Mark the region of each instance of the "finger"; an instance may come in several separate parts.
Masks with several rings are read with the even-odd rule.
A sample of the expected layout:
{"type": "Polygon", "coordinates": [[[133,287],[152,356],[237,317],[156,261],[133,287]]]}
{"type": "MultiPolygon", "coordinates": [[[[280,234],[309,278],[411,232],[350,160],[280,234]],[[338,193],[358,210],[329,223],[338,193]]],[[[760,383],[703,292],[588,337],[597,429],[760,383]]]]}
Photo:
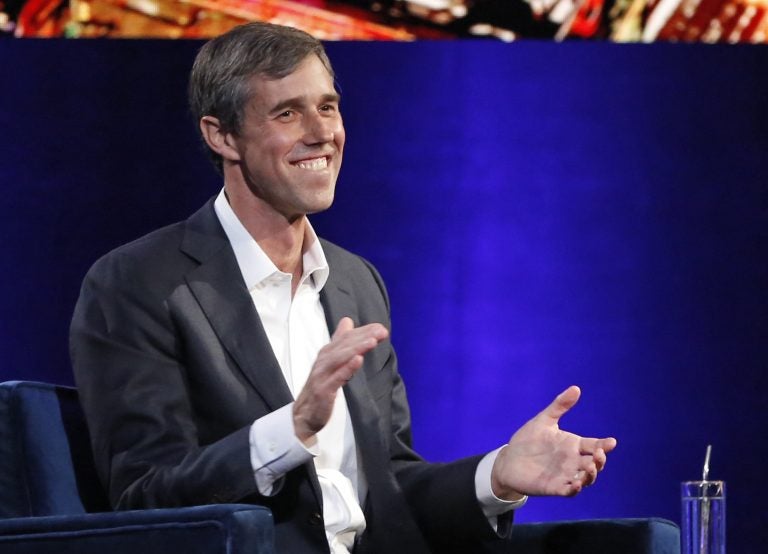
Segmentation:
{"type": "Polygon", "coordinates": [[[357,338],[370,336],[379,341],[383,340],[388,337],[389,333],[386,327],[379,323],[370,323],[359,327],[355,327],[353,321],[348,317],[344,317],[340,321],[335,332],[331,338],[331,342],[338,342],[343,339],[354,340],[357,338]]]}
{"type": "Polygon", "coordinates": [[[362,345],[365,347],[375,346],[379,342],[388,336],[388,330],[382,325],[377,323],[369,324],[355,328],[349,328],[344,322],[349,318],[345,318],[340,323],[330,342],[326,345],[325,349],[333,349],[342,350],[345,348],[358,348],[362,345]]]}
{"type": "Polygon", "coordinates": [[[581,394],[579,387],[574,385],[570,387],[558,395],[553,401],[541,414],[557,422],[560,418],[576,404],[581,394]]]}
{"type": "Polygon", "coordinates": [[[353,367],[357,358],[362,366],[363,355],[375,346],[376,342],[373,338],[366,341],[359,342],[342,347],[329,348],[321,353],[318,357],[315,366],[316,370],[319,375],[324,375],[328,378],[336,380],[338,374],[342,374],[342,378],[348,367],[353,367]]]}
{"type": "Polygon", "coordinates": [[[342,336],[354,328],[354,323],[351,318],[347,317],[343,317],[339,322],[335,331],[331,339],[335,339],[342,336]]]}
{"type": "Polygon", "coordinates": [[[568,496],[568,497],[577,495],[582,489],[582,485],[581,480],[577,479],[573,479],[570,483],[566,484],[562,493],[560,494],[563,496],[568,496]]]}
{"type": "Polygon", "coordinates": [[[591,462],[582,470],[583,474],[582,482],[583,486],[588,486],[594,483],[597,477],[598,471],[595,463],[591,462]]]}
{"type": "Polygon", "coordinates": [[[598,448],[593,455],[593,459],[598,471],[602,471],[604,467],[607,460],[606,454],[602,448],[598,448]]]}
{"type": "Polygon", "coordinates": [[[613,437],[600,439],[587,437],[581,437],[579,443],[579,450],[580,454],[592,454],[599,450],[601,450],[606,453],[610,452],[616,447],[617,441],[613,437]]]}
{"type": "Polygon", "coordinates": [[[374,325],[356,328],[348,331],[339,337],[335,338],[322,350],[327,363],[332,366],[344,363],[352,356],[366,353],[377,346],[381,340],[387,336],[386,329],[378,324],[374,325]]]}
{"type": "MultiPolygon", "coordinates": [[[[379,324],[370,324],[365,326],[351,329],[340,335],[337,330],[332,341],[322,348],[316,361],[314,371],[335,378],[336,374],[344,371],[344,366],[357,356],[362,356],[377,346],[379,342],[388,336],[388,332],[385,327],[379,324]]],[[[344,332],[343,319],[339,326],[344,332]]],[[[355,370],[359,369],[358,365],[355,370]]]]}
{"type": "Polygon", "coordinates": [[[592,485],[596,480],[598,472],[596,465],[590,461],[588,462],[583,462],[580,468],[574,472],[572,476],[567,483],[572,486],[578,486],[577,493],[581,488],[592,485]]]}
{"type": "Polygon", "coordinates": [[[617,445],[617,440],[612,437],[601,439],[600,438],[598,446],[606,453],[613,451],[617,445]]]}
{"type": "Polygon", "coordinates": [[[352,379],[357,372],[363,365],[363,355],[355,355],[334,373],[334,378],[336,382],[334,384],[335,388],[341,387],[352,379]]]}

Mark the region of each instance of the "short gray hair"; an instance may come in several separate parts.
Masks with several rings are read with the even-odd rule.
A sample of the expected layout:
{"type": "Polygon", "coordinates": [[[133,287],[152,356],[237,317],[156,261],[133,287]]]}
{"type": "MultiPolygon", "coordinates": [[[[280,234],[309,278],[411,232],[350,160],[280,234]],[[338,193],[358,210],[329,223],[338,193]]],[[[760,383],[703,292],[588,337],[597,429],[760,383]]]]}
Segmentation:
{"type": "MultiPolygon", "coordinates": [[[[224,132],[239,133],[243,121],[245,104],[251,99],[250,80],[254,75],[262,75],[272,79],[279,79],[291,74],[306,57],[313,54],[318,57],[333,78],[334,74],[330,61],[321,42],[303,31],[294,28],[261,22],[251,22],[234,28],[226,33],[211,40],[202,47],[195,60],[191,71],[188,92],[190,108],[196,124],[206,115],[217,117],[224,132]]],[[[217,168],[221,169],[221,157],[209,149],[210,154],[217,168]]]]}

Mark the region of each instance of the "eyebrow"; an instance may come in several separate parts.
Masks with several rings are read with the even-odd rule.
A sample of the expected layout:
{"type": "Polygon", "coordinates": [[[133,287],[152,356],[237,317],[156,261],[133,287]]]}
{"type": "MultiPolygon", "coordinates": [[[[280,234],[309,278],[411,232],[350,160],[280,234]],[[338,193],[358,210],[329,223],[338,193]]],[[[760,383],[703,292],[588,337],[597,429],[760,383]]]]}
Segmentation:
{"type": "MultiPolygon", "coordinates": [[[[305,100],[305,96],[299,96],[284,100],[275,105],[270,111],[270,113],[276,113],[288,108],[304,104],[305,100]]],[[[321,103],[336,102],[337,104],[340,100],[340,95],[337,93],[326,93],[321,96],[321,103]]]]}

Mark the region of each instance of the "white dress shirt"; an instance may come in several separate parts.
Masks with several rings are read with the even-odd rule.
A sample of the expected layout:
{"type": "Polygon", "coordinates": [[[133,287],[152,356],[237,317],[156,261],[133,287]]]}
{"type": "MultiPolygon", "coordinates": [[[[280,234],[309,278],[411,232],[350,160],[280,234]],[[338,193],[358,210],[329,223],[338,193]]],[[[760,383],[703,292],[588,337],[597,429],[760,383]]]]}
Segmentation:
{"type": "MultiPolygon", "coordinates": [[[[278,269],[244,227],[231,208],[222,189],[214,204],[215,211],[232,246],[244,280],[286,381],[295,399],[303,387],[320,349],[331,340],[319,294],[328,278],[329,270],[320,242],[308,221],[304,240],[303,273],[295,293],[291,295],[291,275],[278,269]]],[[[258,490],[264,495],[276,495],[282,486],[284,474],[310,460],[315,463],[323,499],[323,515],[326,534],[332,554],[349,554],[357,534],[362,533],[366,525],[361,506],[367,491],[365,477],[358,467],[358,457],[353,430],[343,390],[337,394],[330,421],[317,435],[317,443],[308,449],[296,438],[293,426],[292,403],[255,421],[250,430],[251,461],[258,490]]],[[[524,501],[507,502],[494,497],[490,485],[491,469],[498,450],[483,458],[476,472],[475,482],[477,497],[490,524],[496,529],[496,516],[523,505],[524,501]]]]}

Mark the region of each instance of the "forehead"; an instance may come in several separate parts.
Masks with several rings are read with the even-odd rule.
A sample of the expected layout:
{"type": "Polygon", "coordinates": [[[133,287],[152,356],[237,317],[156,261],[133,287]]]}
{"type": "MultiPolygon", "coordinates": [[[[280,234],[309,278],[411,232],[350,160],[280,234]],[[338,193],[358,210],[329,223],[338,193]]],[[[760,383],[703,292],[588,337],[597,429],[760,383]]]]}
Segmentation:
{"type": "Polygon", "coordinates": [[[270,103],[283,101],[292,98],[303,98],[310,99],[316,96],[325,96],[336,93],[332,76],[320,59],[314,54],[310,54],[296,66],[293,72],[281,78],[273,78],[260,73],[250,78],[251,101],[258,103],[270,103]]]}

